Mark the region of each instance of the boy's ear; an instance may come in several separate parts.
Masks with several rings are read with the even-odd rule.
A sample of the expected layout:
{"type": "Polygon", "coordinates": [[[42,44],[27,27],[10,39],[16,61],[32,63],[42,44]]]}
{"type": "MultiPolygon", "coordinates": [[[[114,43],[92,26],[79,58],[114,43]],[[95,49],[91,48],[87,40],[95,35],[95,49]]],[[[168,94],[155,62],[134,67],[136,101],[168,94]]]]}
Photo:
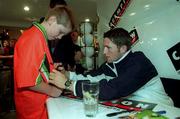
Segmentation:
{"type": "Polygon", "coordinates": [[[56,18],[55,16],[50,16],[48,20],[47,21],[49,25],[50,25],[58,20],[56,18]]]}

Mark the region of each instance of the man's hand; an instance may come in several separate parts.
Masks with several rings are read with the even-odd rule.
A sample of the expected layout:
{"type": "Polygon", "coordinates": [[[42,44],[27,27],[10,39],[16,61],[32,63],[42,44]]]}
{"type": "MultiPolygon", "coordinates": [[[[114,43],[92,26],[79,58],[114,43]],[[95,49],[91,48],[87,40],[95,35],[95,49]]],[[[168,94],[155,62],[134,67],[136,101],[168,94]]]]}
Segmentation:
{"type": "Polygon", "coordinates": [[[65,83],[67,80],[66,76],[62,73],[56,70],[53,70],[50,74],[49,79],[50,77],[49,83],[50,83],[62,89],[65,89],[65,83]]]}
{"type": "Polygon", "coordinates": [[[58,66],[60,66],[63,64],[61,62],[57,62],[59,63],[54,63],[55,70],[58,66]]]}
{"type": "Polygon", "coordinates": [[[55,69],[59,71],[64,74],[66,71],[62,63],[54,63],[54,65],[55,69]]]}

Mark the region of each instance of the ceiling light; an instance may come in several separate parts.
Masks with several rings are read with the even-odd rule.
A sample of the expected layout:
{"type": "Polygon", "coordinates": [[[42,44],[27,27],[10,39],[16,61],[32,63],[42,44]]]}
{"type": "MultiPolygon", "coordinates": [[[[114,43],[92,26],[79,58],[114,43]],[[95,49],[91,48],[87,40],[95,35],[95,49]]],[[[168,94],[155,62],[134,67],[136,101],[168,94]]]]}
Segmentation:
{"type": "Polygon", "coordinates": [[[159,39],[157,37],[153,37],[155,38],[153,38],[151,39],[155,41],[159,39]]]}
{"type": "Polygon", "coordinates": [[[156,21],[151,21],[144,24],[150,25],[154,23],[156,21]]]}
{"type": "Polygon", "coordinates": [[[151,6],[148,4],[143,6],[145,7],[143,8],[149,8],[151,6]]]}
{"type": "Polygon", "coordinates": [[[21,34],[25,31],[21,29],[21,31],[20,29],[21,34]]]}
{"type": "Polygon", "coordinates": [[[129,16],[133,16],[137,13],[133,12],[129,14],[129,16]]]}
{"type": "Polygon", "coordinates": [[[148,4],[144,6],[145,10],[149,10],[150,8],[150,4],[148,4]]]}
{"type": "Polygon", "coordinates": [[[85,22],[90,22],[90,20],[91,19],[87,18],[86,17],[85,22]]]}
{"type": "Polygon", "coordinates": [[[31,9],[27,6],[25,6],[24,9],[25,11],[29,11],[31,9]]]}

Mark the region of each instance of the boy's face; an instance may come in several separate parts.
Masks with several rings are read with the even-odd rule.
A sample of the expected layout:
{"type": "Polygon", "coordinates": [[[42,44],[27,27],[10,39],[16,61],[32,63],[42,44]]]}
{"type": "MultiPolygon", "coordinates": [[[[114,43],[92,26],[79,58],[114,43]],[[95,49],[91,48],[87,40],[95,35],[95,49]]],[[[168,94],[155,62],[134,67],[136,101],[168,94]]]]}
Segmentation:
{"type": "Polygon", "coordinates": [[[47,35],[48,33],[48,39],[50,40],[54,40],[58,38],[59,39],[61,39],[63,35],[65,35],[69,33],[72,29],[71,30],[71,25],[69,22],[66,26],[65,28],[65,26],[61,24],[57,24],[57,21],[56,20],[50,24],[48,30],[47,35]]]}

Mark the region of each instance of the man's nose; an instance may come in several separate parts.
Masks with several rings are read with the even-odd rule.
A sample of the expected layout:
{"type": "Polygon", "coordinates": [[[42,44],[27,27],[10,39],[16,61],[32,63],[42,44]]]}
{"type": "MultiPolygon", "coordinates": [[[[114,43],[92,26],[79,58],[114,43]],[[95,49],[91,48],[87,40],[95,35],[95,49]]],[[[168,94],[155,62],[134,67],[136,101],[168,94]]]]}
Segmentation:
{"type": "Polygon", "coordinates": [[[103,53],[104,54],[108,53],[107,52],[107,48],[104,48],[103,53]]]}

